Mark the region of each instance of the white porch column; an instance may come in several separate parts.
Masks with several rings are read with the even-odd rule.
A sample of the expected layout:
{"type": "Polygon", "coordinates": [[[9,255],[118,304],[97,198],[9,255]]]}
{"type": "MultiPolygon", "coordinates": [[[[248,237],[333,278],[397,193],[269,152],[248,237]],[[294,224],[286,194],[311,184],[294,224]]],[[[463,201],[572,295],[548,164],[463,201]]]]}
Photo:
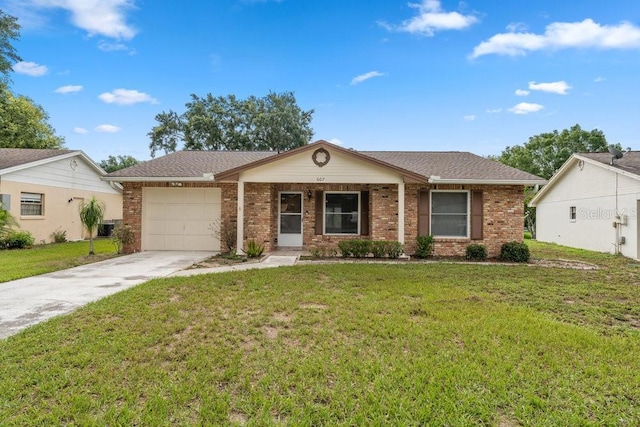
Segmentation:
{"type": "Polygon", "coordinates": [[[403,182],[398,184],[398,241],[402,244],[404,244],[405,232],[405,183],[403,182]]]}
{"type": "Polygon", "coordinates": [[[238,179],[237,190],[237,235],[236,250],[239,254],[243,253],[244,221],[244,182],[238,179]]]}

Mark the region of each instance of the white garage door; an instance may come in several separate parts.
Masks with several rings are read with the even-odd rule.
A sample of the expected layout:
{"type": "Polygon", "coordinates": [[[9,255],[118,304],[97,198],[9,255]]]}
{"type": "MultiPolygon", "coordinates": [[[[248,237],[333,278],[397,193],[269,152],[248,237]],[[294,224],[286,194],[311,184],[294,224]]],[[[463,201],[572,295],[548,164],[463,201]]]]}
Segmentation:
{"type": "Polygon", "coordinates": [[[213,236],[211,226],[220,220],[221,210],[221,190],[217,188],[143,188],[143,218],[142,231],[143,237],[142,250],[197,250],[220,251],[220,243],[218,238],[213,236]]]}

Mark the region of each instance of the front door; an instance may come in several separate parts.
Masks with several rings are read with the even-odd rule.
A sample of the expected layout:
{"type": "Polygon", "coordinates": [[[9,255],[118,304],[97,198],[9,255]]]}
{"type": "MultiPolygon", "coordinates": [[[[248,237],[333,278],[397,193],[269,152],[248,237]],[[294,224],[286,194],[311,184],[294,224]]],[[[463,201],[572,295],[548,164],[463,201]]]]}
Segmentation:
{"type": "Polygon", "coordinates": [[[302,228],[302,193],[296,192],[282,192],[279,196],[279,211],[278,234],[278,246],[283,247],[302,247],[303,243],[302,228]]]}

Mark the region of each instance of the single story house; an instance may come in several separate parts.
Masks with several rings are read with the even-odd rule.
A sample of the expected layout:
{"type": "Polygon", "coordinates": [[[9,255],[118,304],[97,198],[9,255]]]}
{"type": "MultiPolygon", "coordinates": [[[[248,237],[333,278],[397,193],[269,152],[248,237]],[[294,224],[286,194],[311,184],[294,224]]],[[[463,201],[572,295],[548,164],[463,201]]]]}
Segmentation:
{"type": "Polygon", "coordinates": [[[406,253],[414,253],[418,235],[432,235],[436,238],[435,253],[439,255],[461,255],[470,243],[485,244],[490,256],[498,255],[502,243],[523,238],[523,191],[525,186],[546,183],[541,178],[485,158],[464,152],[357,151],[340,147],[322,140],[287,152],[179,151],[109,174],[103,179],[123,184],[123,222],[131,227],[136,238],[124,251],[165,250],[220,250],[220,242],[212,231],[218,223],[234,229],[237,248],[244,249],[249,239],[261,244],[269,251],[284,247],[335,249],[340,240],[349,239],[394,240],[403,243],[406,253]]]}
{"type": "Polygon", "coordinates": [[[79,217],[79,207],[81,202],[94,196],[106,204],[105,219],[122,219],[122,187],[114,182],[106,182],[101,179],[106,173],[85,154],[80,150],[0,148],[0,201],[4,209],[8,210],[16,220],[21,230],[29,231],[34,237],[36,243],[52,242],[52,234],[56,231],[65,231],[67,240],[80,240],[86,235],[79,217]]]}
{"type": "Polygon", "coordinates": [[[631,151],[624,154],[622,158],[617,159],[609,153],[581,153],[572,155],[541,190],[531,201],[530,205],[536,207],[537,240],[556,243],[572,247],[612,253],[619,253],[630,258],[640,258],[638,211],[640,207],[640,151],[631,151]]]}

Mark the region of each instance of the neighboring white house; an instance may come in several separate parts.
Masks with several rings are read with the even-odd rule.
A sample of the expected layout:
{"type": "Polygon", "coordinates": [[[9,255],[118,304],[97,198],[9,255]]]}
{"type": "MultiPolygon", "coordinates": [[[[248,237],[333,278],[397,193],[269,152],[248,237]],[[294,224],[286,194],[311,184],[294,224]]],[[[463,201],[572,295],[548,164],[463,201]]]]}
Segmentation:
{"type": "Polygon", "coordinates": [[[612,253],[618,253],[631,258],[640,258],[638,211],[640,207],[640,152],[632,151],[624,154],[621,159],[613,159],[610,153],[587,153],[575,154],[569,158],[549,182],[531,201],[530,205],[537,208],[537,240],[551,242],[573,247],[612,253]]]}
{"type": "Polygon", "coordinates": [[[94,196],[106,204],[105,220],[122,219],[122,190],[119,185],[100,180],[106,173],[81,151],[75,150],[41,149],[9,149],[1,148],[0,153],[0,201],[17,221],[21,229],[32,233],[37,243],[52,242],[52,233],[57,230],[66,231],[67,240],[79,240],[86,236],[79,218],[79,207],[81,202],[94,196]]]}

